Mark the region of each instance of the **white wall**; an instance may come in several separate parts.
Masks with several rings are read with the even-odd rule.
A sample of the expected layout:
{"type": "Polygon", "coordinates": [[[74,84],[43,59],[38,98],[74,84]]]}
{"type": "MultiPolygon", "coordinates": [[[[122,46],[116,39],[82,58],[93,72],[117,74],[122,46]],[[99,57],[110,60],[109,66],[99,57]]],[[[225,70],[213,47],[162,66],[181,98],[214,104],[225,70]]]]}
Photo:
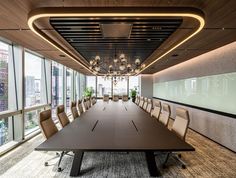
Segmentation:
{"type": "Polygon", "coordinates": [[[140,75],[140,95],[145,97],[152,98],[153,96],[153,76],[151,75],[140,75]]]}
{"type": "MultiPolygon", "coordinates": [[[[218,74],[228,73],[232,72],[236,72],[236,42],[227,45],[204,54],[172,67],[157,73],[153,75],[154,84],[160,82],[172,81],[196,77],[208,76],[218,74]]],[[[232,118],[208,112],[196,109],[189,107],[185,107],[190,113],[190,127],[200,133],[221,144],[227,147],[232,150],[236,151],[236,118],[232,118]]],[[[170,103],[172,110],[172,117],[174,117],[175,113],[174,111],[176,107],[183,107],[182,105],[172,104],[174,103],[170,103]]]]}

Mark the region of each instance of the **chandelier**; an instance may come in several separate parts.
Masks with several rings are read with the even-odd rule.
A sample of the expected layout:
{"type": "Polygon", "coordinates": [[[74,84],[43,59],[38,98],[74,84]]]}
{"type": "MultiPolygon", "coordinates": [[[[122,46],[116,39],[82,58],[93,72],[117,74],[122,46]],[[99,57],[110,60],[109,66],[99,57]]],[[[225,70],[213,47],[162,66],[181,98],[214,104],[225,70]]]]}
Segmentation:
{"type": "Polygon", "coordinates": [[[106,77],[110,76],[117,77],[127,76],[134,75],[138,74],[145,66],[145,64],[141,64],[141,62],[140,58],[136,58],[134,61],[134,63],[128,62],[128,61],[124,53],[120,54],[117,58],[116,51],[115,49],[115,55],[113,59],[108,62],[106,69],[103,68],[104,63],[105,62],[102,62],[100,57],[99,55],[95,56],[95,58],[90,61],[90,69],[94,71],[97,74],[103,69],[103,72],[105,76],[106,77]],[[105,72],[104,71],[105,70],[105,72]]]}

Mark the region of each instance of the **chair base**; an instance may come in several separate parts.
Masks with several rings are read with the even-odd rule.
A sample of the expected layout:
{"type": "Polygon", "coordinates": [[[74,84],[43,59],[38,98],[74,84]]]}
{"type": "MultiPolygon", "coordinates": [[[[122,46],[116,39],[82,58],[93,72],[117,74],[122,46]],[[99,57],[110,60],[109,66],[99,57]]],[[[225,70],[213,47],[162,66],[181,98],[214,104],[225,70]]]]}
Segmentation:
{"type": "Polygon", "coordinates": [[[180,162],[181,164],[182,169],[186,169],[187,164],[180,158],[182,157],[181,154],[171,153],[167,153],[166,159],[165,160],[162,166],[164,170],[166,167],[167,169],[167,163],[171,155],[172,156],[176,159],[176,160],[180,162]]]}

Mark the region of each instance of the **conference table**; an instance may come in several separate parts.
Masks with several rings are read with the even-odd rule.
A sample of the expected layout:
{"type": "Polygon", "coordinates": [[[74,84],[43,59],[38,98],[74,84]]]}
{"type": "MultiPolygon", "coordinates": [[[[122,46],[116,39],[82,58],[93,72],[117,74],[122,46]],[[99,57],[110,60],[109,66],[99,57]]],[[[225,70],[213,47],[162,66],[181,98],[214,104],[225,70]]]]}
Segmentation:
{"type": "Polygon", "coordinates": [[[164,126],[155,119],[151,117],[149,113],[146,112],[131,101],[124,102],[122,101],[115,102],[111,100],[108,102],[99,101],[88,110],[57,133],[38,146],[35,150],[44,151],[72,151],[74,156],[70,174],[70,176],[79,176],[84,153],[89,151],[96,152],[144,152],[145,154],[146,161],[150,176],[160,176],[161,174],[157,166],[156,165],[154,151],[163,152],[194,151],[194,148],[164,126]]]}

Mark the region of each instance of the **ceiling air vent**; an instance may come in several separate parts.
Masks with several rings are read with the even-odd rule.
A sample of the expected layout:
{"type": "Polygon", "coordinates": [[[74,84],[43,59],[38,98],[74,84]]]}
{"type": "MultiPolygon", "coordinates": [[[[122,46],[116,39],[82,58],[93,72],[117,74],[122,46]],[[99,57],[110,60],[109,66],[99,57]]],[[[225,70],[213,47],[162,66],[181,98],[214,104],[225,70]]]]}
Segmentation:
{"type": "Polygon", "coordinates": [[[106,38],[129,38],[131,32],[132,26],[132,24],[122,23],[113,23],[111,24],[100,24],[100,29],[101,27],[103,37],[106,38]]]}

